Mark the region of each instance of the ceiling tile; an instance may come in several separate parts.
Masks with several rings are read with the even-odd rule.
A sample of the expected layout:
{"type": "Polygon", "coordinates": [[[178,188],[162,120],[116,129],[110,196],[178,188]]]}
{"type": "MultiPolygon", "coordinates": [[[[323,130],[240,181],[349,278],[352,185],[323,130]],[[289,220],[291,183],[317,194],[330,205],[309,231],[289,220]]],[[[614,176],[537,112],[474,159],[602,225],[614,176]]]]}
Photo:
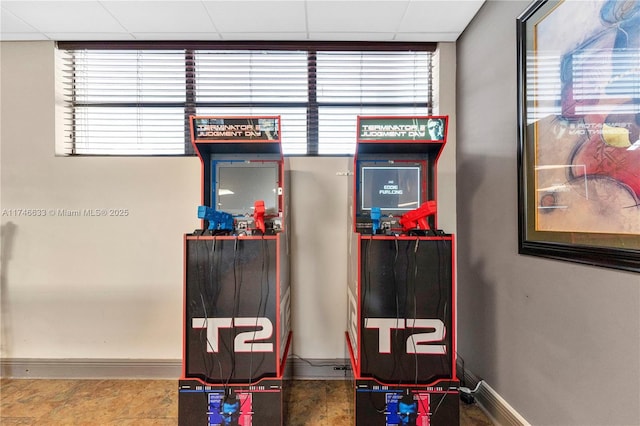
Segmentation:
{"type": "Polygon", "coordinates": [[[229,32],[237,33],[248,32],[295,32],[306,33],[305,5],[303,1],[228,1],[203,1],[216,28],[222,33],[229,32]]]}
{"type": "Polygon", "coordinates": [[[410,2],[408,7],[407,12],[401,22],[399,32],[455,32],[459,35],[464,29],[468,23],[475,15],[484,2],[483,0],[430,1],[422,0],[415,0],[410,2]]]}
{"type": "Polygon", "coordinates": [[[229,32],[221,34],[223,40],[265,41],[293,41],[306,40],[308,35],[304,32],[253,32],[235,33],[229,32]]]}
{"type": "Polygon", "coordinates": [[[4,8],[0,8],[0,32],[5,33],[38,32],[38,30],[32,26],[28,24],[4,8]]]}
{"type": "Polygon", "coordinates": [[[25,32],[18,33],[2,32],[2,41],[23,41],[46,40],[50,40],[44,34],[40,33],[23,33],[25,32]]]}
{"type": "Polygon", "coordinates": [[[457,32],[410,32],[406,33],[397,33],[393,41],[404,42],[455,42],[460,34],[457,32]]]}
{"type": "Polygon", "coordinates": [[[131,34],[137,40],[160,40],[164,41],[177,40],[189,41],[208,40],[220,40],[221,38],[217,32],[192,32],[178,33],[174,32],[170,33],[164,32],[135,32],[131,34]]]}
{"type": "Polygon", "coordinates": [[[88,33],[72,32],[51,32],[53,33],[45,33],[50,39],[60,41],[112,41],[133,40],[134,38],[131,34],[123,32],[119,33],[108,33],[92,32],[88,33]]]}
{"type": "Polygon", "coordinates": [[[455,41],[486,0],[237,0],[0,0],[0,40],[30,39],[121,40],[300,40],[391,41],[455,41]]]}
{"type": "Polygon", "coordinates": [[[16,16],[42,32],[100,32],[107,33],[124,31],[121,25],[96,1],[2,1],[2,8],[9,11],[16,16]]]}
{"type": "Polygon", "coordinates": [[[365,32],[360,33],[356,32],[311,32],[308,37],[312,40],[321,41],[393,41],[394,37],[394,33],[370,32],[369,33],[365,32]]]}
{"type": "Polygon", "coordinates": [[[167,34],[172,33],[207,32],[217,32],[206,10],[200,1],[143,1],[139,0],[125,1],[106,0],[101,2],[104,6],[122,25],[128,31],[132,33],[144,32],[155,33],[163,32],[167,34]]]}
{"type": "Polygon", "coordinates": [[[403,0],[391,1],[356,1],[352,0],[344,1],[317,1],[307,1],[308,24],[309,32],[359,32],[375,33],[380,32],[387,33],[396,31],[405,12],[408,2],[403,0]]]}

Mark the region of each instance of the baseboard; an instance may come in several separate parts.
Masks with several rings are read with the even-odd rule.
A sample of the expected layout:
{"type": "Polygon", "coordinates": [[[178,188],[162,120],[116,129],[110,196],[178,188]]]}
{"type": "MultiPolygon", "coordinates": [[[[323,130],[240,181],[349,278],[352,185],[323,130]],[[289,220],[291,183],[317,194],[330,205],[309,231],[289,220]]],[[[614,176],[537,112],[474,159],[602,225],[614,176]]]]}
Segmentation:
{"type": "Polygon", "coordinates": [[[129,359],[13,359],[0,359],[0,377],[5,378],[71,379],[177,379],[181,376],[182,368],[181,360],[129,359]]]}
{"type": "Polygon", "coordinates": [[[295,380],[344,380],[351,378],[350,364],[349,360],[340,358],[322,359],[315,359],[295,357],[290,357],[287,361],[287,376],[291,377],[295,380]]]}
{"type": "MultiPolygon", "coordinates": [[[[181,376],[182,368],[182,360],[125,359],[14,359],[0,359],[0,377],[5,378],[62,379],[177,379],[181,376]]],[[[285,377],[302,380],[338,380],[350,377],[350,371],[345,369],[350,363],[345,359],[305,359],[297,357],[290,357],[286,364],[285,377]]]]}
{"type": "MultiPolygon", "coordinates": [[[[530,424],[492,388],[484,380],[474,395],[476,400],[481,407],[492,420],[496,424],[500,426],[530,426],[530,424]]],[[[467,370],[464,373],[465,382],[468,388],[474,389],[481,380],[471,372],[467,370]]]]}

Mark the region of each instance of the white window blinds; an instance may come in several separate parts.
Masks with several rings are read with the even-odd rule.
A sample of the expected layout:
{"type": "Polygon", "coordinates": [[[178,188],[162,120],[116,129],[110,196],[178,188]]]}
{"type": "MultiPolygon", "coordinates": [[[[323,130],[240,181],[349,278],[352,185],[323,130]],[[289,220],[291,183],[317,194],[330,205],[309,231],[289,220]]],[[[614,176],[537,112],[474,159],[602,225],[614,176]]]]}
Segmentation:
{"type": "Polygon", "coordinates": [[[122,49],[86,49],[70,48],[61,50],[62,80],[65,119],[64,139],[57,153],[68,155],[183,155],[192,153],[189,139],[188,118],[191,114],[228,116],[281,115],[283,150],[286,155],[336,155],[353,154],[355,147],[357,115],[424,115],[430,113],[432,95],[431,84],[431,51],[392,51],[380,52],[292,50],[122,49]]]}
{"type": "Polygon", "coordinates": [[[317,52],[317,100],[319,107],[318,154],[353,154],[355,149],[358,115],[398,116],[426,115],[429,111],[428,107],[431,95],[431,56],[429,52],[317,52]]]}
{"type": "Polygon", "coordinates": [[[185,51],[77,50],[65,55],[62,69],[65,105],[65,141],[63,148],[65,154],[121,155],[156,155],[184,153],[184,109],[186,92],[185,81],[185,51]]]}
{"type": "Polygon", "coordinates": [[[204,116],[281,116],[282,145],[284,153],[288,155],[298,154],[303,155],[307,153],[308,65],[306,51],[196,51],[195,56],[196,68],[195,72],[196,114],[204,116]]]}

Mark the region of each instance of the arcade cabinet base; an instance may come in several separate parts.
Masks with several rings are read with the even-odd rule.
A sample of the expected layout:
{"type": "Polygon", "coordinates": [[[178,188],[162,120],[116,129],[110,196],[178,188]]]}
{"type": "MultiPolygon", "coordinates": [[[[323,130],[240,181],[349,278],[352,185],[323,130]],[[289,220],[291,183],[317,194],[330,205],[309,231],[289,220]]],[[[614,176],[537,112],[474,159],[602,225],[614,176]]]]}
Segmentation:
{"type": "Polygon", "coordinates": [[[386,426],[403,426],[407,425],[428,426],[459,426],[459,402],[458,381],[439,382],[436,386],[407,385],[393,386],[380,385],[376,380],[358,379],[354,381],[355,391],[355,426],[371,426],[375,425],[386,426]]]}
{"type": "Polygon", "coordinates": [[[272,425],[283,425],[284,414],[283,408],[285,381],[277,379],[264,379],[255,385],[232,385],[214,384],[206,385],[197,380],[179,380],[179,399],[178,426],[212,426],[241,425],[245,426],[272,425]]]}

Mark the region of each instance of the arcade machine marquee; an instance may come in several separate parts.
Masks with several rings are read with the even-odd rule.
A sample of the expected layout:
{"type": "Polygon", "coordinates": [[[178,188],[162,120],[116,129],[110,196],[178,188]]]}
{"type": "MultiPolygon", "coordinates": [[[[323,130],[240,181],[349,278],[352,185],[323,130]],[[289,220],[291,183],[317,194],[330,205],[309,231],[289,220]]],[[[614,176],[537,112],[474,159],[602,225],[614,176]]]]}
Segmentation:
{"type": "Polygon", "coordinates": [[[454,237],[438,228],[437,217],[436,171],[438,159],[445,144],[448,116],[430,116],[426,117],[359,117],[357,145],[353,166],[353,184],[350,189],[350,221],[352,228],[349,245],[348,324],[346,335],[354,377],[355,425],[439,425],[450,426],[459,424],[459,402],[455,347],[455,298],[453,257],[454,237]]]}
{"type": "Polygon", "coordinates": [[[290,293],[288,267],[287,178],[280,142],[280,117],[204,117],[192,116],[191,121],[192,143],[201,161],[202,171],[202,201],[197,211],[202,227],[184,236],[184,311],[183,370],[179,385],[179,426],[259,425],[280,425],[283,420],[283,377],[288,349],[291,341],[290,320],[290,293]]]}

